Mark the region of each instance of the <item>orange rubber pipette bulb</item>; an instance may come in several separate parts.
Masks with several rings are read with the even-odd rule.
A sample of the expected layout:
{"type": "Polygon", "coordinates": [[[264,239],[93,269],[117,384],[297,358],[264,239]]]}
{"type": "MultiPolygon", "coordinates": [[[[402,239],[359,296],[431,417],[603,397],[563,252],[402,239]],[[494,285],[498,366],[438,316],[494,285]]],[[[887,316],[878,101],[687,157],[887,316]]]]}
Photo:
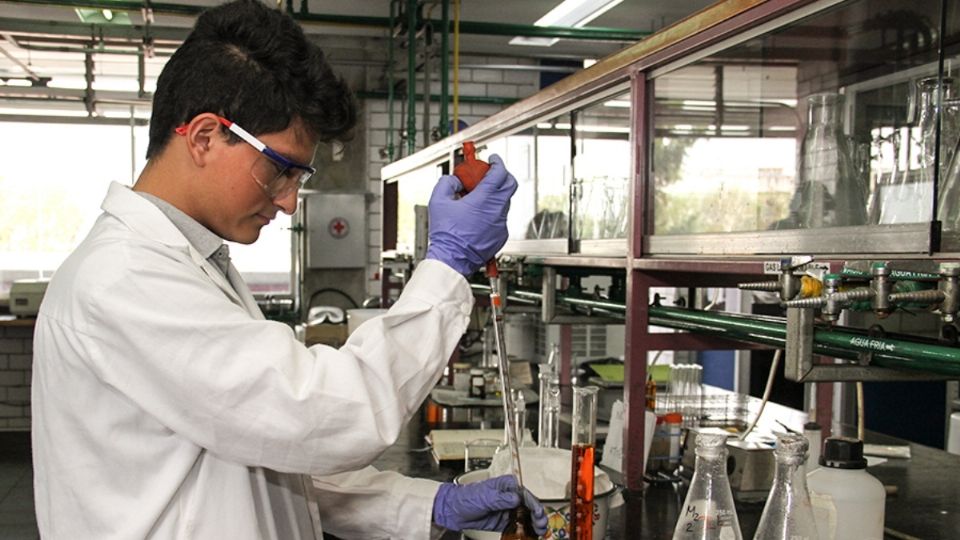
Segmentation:
{"type": "Polygon", "coordinates": [[[463,185],[465,193],[468,193],[476,187],[490,168],[489,164],[476,158],[476,153],[475,144],[471,141],[466,141],[463,145],[464,160],[454,168],[454,173],[461,181],[463,185]]]}

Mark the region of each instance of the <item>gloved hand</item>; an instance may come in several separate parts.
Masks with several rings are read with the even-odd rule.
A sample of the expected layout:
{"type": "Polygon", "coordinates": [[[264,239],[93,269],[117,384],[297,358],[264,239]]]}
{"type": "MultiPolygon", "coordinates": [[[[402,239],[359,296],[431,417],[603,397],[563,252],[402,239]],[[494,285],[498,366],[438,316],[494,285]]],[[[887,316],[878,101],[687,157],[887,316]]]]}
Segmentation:
{"type": "Polygon", "coordinates": [[[451,175],[442,176],[434,189],[428,205],[429,221],[429,243],[425,258],[440,260],[467,277],[496,255],[507,240],[506,218],[511,197],[518,187],[517,181],[506,169],[500,157],[494,153],[489,160],[490,168],[482,180],[473,191],[458,199],[458,194],[463,188],[459,178],[451,175]]]}
{"type": "MultiPolygon", "coordinates": [[[[449,530],[460,531],[467,529],[493,531],[501,531],[506,527],[510,510],[521,504],[521,493],[515,477],[511,475],[504,475],[479,482],[460,485],[445,483],[441,485],[434,500],[433,519],[436,524],[449,530]]],[[[522,503],[530,509],[532,521],[537,534],[542,535],[546,533],[548,520],[543,505],[525,488],[522,494],[522,503]]]]}

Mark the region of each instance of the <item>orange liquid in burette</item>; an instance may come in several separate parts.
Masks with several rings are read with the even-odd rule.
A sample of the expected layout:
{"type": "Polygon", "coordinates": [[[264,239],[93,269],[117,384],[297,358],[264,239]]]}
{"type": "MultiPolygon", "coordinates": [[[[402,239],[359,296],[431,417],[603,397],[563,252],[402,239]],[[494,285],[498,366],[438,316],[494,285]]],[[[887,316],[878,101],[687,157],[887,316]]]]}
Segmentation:
{"type": "Polygon", "coordinates": [[[571,497],[570,516],[570,540],[592,540],[594,497],[594,445],[587,445],[577,444],[572,447],[571,497]]]}

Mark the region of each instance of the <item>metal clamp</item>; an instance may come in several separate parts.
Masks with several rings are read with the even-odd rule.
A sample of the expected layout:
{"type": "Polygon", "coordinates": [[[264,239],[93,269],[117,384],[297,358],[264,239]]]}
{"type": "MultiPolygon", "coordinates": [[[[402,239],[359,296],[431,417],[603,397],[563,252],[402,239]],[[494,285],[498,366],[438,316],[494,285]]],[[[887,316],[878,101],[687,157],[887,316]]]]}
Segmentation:
{"type": "Polygon", "coordinates": [[[801,279],[804,273],[796,271],[813,261],[813,256],[796,256],[788,258],[784,258],[779,261],[779,275],[776,281],[751,282],[738,284],[738,288],[742,290],[749,290],[773,292],[778,292],[782,303],[794,299],[799,293],[801,289],[801,279]]]}

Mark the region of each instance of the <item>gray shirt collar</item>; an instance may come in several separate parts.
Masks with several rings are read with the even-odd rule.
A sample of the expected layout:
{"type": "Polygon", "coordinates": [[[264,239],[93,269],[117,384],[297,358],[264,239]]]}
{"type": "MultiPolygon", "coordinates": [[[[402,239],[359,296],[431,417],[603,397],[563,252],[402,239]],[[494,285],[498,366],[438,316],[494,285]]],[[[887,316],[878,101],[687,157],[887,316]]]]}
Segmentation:
{"type": "Polygon", "coordinates": [[[180,231],[195,249],[205,258],[209,260],[226,276],[230,261],[229,254],[229,246],[223,242],[223,239],[202,225],[194,219],[166,201],[152,194],[138,191],[136,193],[154,204],[180,231]]]}

